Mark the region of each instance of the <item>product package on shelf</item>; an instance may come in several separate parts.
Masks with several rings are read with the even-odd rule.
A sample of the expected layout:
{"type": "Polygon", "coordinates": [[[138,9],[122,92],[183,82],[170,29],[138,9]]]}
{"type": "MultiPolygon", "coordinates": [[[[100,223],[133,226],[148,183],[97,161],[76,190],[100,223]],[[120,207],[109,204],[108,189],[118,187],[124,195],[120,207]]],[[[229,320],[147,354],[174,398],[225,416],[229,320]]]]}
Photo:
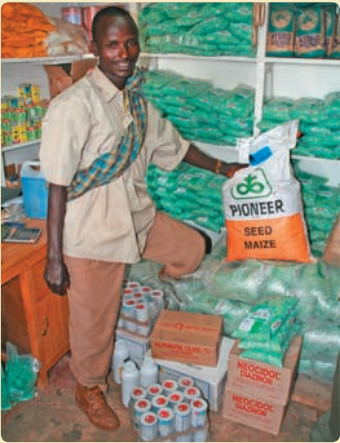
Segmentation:
{"type": "Polygon", "coordinates": [[[39,85],[25,82],[17,85],[17,95],[4,95],[1,99],[1,146],[9,146],[22,143],[31,142],[35,140],[40,140],[41,136],[41,130],[42,120],[47,110],[48,104],[48,100],[44,99],[42,100],[40,96],[40,90],[39,85]]]}
{"type": "Polygon", "coordinates": [[[88,44],[85,30],[80,26],[55,17],[51,17],[47,15],[35,5],[20,2],[14,3],[7,3],[1,11],[2,25],[2,46],[1,50],[2,58],[29,58],[71,54],[85,54],[88,50],[88,44]]]}
{"type": "Polygon", "coordinates": [[[147,71],[145,75],[146,82],[144,88],[146,96],[159,111],[164,116],[171,121],[184,138],[192,140],[221,145],[236,146],[237,138],[251,136],[254,116],[254,104],[255,92],[253,88],[243,84],[236,85],[233,89],[227,90],[213,87],[211,83],[204,80],[192,79],[167,71],[147,71]]]}
{"type": "Polygon", "coordinates": [[[324,4],[300,3],[271,3],[269,11],[267,45],[267,55],[275,57],[323,58],[339,58],[338,39],[339,32],[338,27],[339,15],[335,4],[328,3],[324,4]]]}
{"type": "Polygon", "coordinates": [[[301,160],[292,160],[293,166],[297,178],[300,182],[301,186],[301,191],[305,210],[305,214],[311,246],[311,252],[315,257],[320,258],[324,252],[326,243],[331,230],[336,221],[338,210],[340,203],[340,191],[339,186],[331,186],[327,184],[328,180],[324,177],[306,171],[301,168],[301,160]]]}
{"type": "Polygon", "coordinates": [[[175,170],[168,172],[162,170],[153,165],[149,167],[146,179],[149,191],[158,209],[163,210],[171,215],[172,217],[184,222],[194,223],[197,226],[210,231],[214,234],[220,235],[224,225],[224,221],[222,203],[222,187],[226,180],[226,178],[198,168],[190,166],[182,162],[175,170]]]}
{"type": "Polygon", "coordinates": [[[94,16],[103,8],[107,6],[114,6],[124,9],[127,9],[128,4],[120,3],[111,3],[107,5],[104,3],[100,3],[87,6],[69,6],[61,8],[62,19],[68,22],[83,28],[85,30],[88,44],[92,41],[92,24],[94,16]]]}
{"type": "Polygon", "coordinates": [[[340,91],[335,91],[327,94],[322,98],[311,98],[303,97],[295,100],[284,97],[265,98],[262,120],[258,125],[259,129],[263,132],[273,128],[278,125],[293,119],[299,119],[299,128],[301,135],[294,150],[294,154],[305,156],[309,156],[335,160],[340,158],[340,121],[339,117],[340,101],[340,91]]]}
{"type": "Polygon", "coordinates": [[[167,53],[171,52],[210,56],[225,55],[239,55],[253,57],[256,51],[256,40],[253,36],[255,21],[256,9],[252,3],[151,3],[143,8],[138,18],[141,40],[142,50],[146,52],[158,52],[167,53]]]}

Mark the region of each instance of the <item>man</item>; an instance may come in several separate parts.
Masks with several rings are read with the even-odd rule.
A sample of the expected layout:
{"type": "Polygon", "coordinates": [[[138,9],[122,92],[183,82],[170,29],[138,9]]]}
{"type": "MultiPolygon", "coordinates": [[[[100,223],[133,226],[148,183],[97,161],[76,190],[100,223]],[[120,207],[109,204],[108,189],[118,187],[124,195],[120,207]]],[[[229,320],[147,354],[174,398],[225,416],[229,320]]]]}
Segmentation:
{"type": "Polygon", "coordinates": [[[183,160],[193,165],[231,176],[240,166],[236,164],[227,165],[206,156],[181,138],[170,122],[164,120],[150,104],[146,104],[140,89],[141,75],[135,67],[139,54],[138,30],[131,16],[123,9],[109,6],[98,12],[93,21],[92,30],[93,35],[92,50],[98,61],[98,67],[52,101],[44,121],[40,155],[43,172],[49,184],[48,233],[47,262],[44,277],[50,289],[57,294],[64,295],[69,288],[70,324],[70,338],[72,357],[71,367],[76,379],[76,401],[94,425],[106,430],[115,430],[119,425],[119,420],[105,400],[106,380],[114,345],[114,330],[119,308],[125,263],[134,263],[143,258],[163,263],[162,276],[178,278],[197,269],[205,254],[205,243],[199,233],[161,213],[156,213],[155,207],[146,190],[145,179],[147,168],[151,161],[165,170],[172,170],[183,160]]]}

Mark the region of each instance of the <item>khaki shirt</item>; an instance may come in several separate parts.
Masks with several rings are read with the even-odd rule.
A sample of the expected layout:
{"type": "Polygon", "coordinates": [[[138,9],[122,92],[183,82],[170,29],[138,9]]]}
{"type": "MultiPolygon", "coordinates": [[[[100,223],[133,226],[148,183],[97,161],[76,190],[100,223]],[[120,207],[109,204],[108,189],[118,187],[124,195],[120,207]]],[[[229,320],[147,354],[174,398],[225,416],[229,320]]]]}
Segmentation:
{"type": "MultiPolygon", "coordinates": [[[[148,232],[153,222],[156,211],[155,206],[147,191],[145,177],[150,161],[165,170],[171,170],[177,166],[185,155],[190,143],[183,139],[169,121],[163,119],[153,106],[148,102],[147,111],[147,127],[145,140],[137,158],[123,175],[108,185],[97,187],[87,192],[82,196],[68,202],[65,219],[63,243],[64,253],[69,256],[114,262],[133,263],[139,260],[144,249],[148,232]]],[[[96,158],[109,151],[121,138],[132,118],[129,112],[124,109],[123,93],[116,88],[99,69],[95,68],[90,75],[100,89],[114,117],[110,119],[98,95],[88,81],[83,79],[66,90],[52,101],[43,122],[40,155],[42,170],[48,182],[58,185],[68,186],[78,169],[87,168],[96,158]]]]}

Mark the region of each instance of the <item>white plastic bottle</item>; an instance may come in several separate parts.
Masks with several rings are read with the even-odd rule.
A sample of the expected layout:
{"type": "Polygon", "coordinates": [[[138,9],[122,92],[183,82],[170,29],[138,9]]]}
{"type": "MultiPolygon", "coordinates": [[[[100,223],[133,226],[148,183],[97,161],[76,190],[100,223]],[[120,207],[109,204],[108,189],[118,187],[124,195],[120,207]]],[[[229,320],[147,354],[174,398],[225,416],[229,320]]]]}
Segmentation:
{"type": "Polygon", "coordinates": [[[115,344],[115,347],[113,355],[113,365],[112,363],[114,381],[119,384],[121,384],[121,377],[123,369],[123,365],[128,361],[129,357],[129,352],[124,341],[122,340],[117,340],[115,344]]]}
{"type": "Polygon", "coordinates": [[[158,382],[158,367],[153,358],[149,357],[145,357],[145,358],[141,366],[140,373],[140,382],[142,387],[146,388],[153,384],[159,383],[158,382]]]}
{"type": "Polygon", "coordinates": [[[139,371],[136,366],[136,364],[132,361],[128,361],[124,364],[122,374],[122,401],[125,406],[129,408],[129,404],[131,396],[132,390],[140,384],[140,375],[139,371]]]}

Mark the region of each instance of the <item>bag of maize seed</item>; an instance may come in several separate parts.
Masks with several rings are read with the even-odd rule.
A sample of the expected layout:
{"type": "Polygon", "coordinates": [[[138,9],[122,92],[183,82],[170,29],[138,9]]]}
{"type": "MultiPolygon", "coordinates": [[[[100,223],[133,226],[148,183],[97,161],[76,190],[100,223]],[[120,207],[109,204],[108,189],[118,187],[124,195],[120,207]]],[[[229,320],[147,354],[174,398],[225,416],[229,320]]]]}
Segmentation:
{"type": "Polygon", "coordinates": [[[250,166],[237,172],[233,178],[227,181],[223,188],[223,197],[227,234],[227,261],[251,259],[279,260],[301,262],[307,263],[313,261],[310,251],[306,226],[303,211],[303,205],[299,182],[294,176],[290,161],[290,150],[295,147],[299,121],[292,120],[262,134],[256,138],[244,139],[250,150],[250,166]]]}

